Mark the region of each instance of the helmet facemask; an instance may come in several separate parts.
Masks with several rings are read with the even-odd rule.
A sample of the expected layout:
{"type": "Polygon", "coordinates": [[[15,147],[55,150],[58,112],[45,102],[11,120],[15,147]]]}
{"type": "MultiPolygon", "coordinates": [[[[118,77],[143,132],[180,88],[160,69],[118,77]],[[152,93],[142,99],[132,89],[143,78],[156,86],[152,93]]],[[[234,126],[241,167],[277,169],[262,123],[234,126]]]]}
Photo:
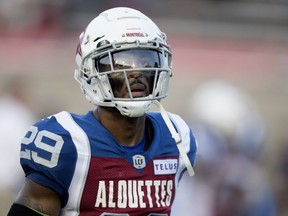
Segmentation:
{"type": "Polygon", "coordinates": [[[149,41],[148,43],[142,44],[137,41],[130,43],[117,43],[107,44],[97,48],[84,57],[82,61],[80,73],[81,81],[85,94],[89,97],[91,102],[99,106],[116,107],[123,116],[136,117],[141,116],[148,111],[153,100],[160,100],[167,96],[169,78],[171,75],[171,51],[167,45],[157,41],[149,41]]]}

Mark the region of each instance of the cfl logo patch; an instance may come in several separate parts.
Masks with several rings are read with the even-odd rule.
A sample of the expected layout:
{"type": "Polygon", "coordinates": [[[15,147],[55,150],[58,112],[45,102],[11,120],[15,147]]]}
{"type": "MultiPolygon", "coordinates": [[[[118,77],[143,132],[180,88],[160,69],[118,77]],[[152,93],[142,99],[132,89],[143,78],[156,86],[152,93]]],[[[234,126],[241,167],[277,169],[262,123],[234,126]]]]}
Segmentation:
{"type": "Polygon", "coordinates": [[[147,166],[146,165],[145,157],[141,155],[135,155],[131,158],[133,158],[133,166],[137,169],[141,169],[147,166]]]}

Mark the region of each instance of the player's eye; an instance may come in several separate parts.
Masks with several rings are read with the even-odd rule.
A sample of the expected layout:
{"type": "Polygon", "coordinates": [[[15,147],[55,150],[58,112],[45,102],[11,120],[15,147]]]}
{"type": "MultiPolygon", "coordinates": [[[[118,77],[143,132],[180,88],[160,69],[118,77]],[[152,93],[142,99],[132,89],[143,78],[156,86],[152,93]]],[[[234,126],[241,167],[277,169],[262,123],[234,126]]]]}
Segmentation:
{"type": "Polygon", "coordinates": [[[96,58],[95,59],[95,67],[97,71],[101,72],[110,71],[111,69],[110,62],[109,64],[109,59],[108,55],[106,55],[96,58]]]}
{"type": "Polygon", "coordinates": [[[129,66],[124,64],[119,63],[115,63],[114,66],[115,69],[125,69],[129,68],[129,66]]]}

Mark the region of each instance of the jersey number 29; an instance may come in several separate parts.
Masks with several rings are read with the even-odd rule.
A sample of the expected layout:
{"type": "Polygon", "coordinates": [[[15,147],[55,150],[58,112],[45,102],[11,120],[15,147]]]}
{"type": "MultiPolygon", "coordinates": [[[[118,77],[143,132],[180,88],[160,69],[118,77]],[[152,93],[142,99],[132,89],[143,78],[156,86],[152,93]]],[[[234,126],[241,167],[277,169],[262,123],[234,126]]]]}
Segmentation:
{"type": "Polygon", "coordinates": [[[28,136],[23,138],[22,140],[22,144],[24,144],[24,150],[21,151],[21,158],[31,160],[31,159],[36,163],[43,165],[50,168],[57,166],[60,153],[61,150],[64,143],[62,137],[54,133],[44,130],[38,131],[38,127],[32,126],[28,132],[28,136]],[[35,147],[33,145],[34,143],[35,147]]]}

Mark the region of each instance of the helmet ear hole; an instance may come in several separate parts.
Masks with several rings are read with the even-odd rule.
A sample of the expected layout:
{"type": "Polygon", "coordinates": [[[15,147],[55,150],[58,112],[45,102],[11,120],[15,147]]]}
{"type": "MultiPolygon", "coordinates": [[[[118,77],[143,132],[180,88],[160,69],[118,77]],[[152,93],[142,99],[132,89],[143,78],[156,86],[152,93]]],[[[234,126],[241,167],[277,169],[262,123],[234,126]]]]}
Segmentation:
{"type": "Polygon", "coordinates": [[[86,80],[86,83],[90,85],[91,84],[91,80],[86,80]]]}

